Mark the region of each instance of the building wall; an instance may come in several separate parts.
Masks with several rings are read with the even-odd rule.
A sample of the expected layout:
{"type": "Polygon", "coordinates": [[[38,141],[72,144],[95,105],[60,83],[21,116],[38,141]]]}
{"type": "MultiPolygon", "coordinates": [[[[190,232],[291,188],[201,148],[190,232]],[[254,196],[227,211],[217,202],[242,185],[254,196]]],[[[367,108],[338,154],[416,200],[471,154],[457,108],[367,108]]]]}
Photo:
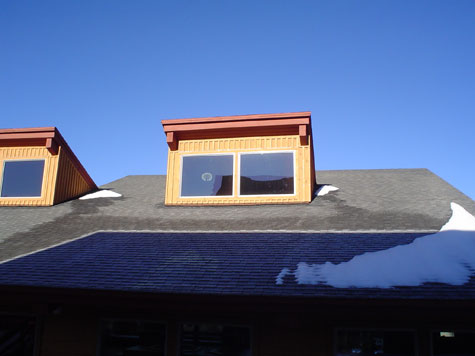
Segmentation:
{"type": "MultiPolygon", "coordinates": [[[[41,310],[37,335],[36,350],[35,356],[74,356],[99,355],[100,335],[100,322],[104,319],[158,321],[166,326],[166,356],[176,356],[180,354],[180,327],[182,323],[197,322],[247,326],[251,334],[252,356],[335,356],[336,336],[337,329],[368,330],[408,330],[414,335],[416,356],[431,356],[431,333],[438,330],[461,330],[474,333],[473,320],[475,311],[473,306],[458,308],[435,307],[414,309],[397,306],[385,309],[360,307],[345,308],[341,311],[332,308],[305,311],[275,310],[268,308],[262,313],[258,309],[243,311],[210,307],[195,312],[191,306],[161,305],[161,309],[151,309],[135,304],[126,306],[100,307],[91,305],[73,306],[51,304],[47,307],[37,307],[36,310],[41,310]]],[[[13,313],[12,307],[5,304],[0,304],[0,322],[3,313],[13,313]]],[[[16,313],[20,315],[22,308],[17,308],[16,313]]]]}
{"type": "MultiPolygon", "coordinates": [[[[332,333],[331,329],[323,326],[317,322],[296,325],[292,320],[282,316],[278,322],[274,319],[258,320],[252,315],[241,316],[233,318],[223,319],[218,315],[208,315],[208,319],[204,319],[193,316],[172,318],[149,314],[138,316],[143,319],[163,321],[167,325],[166,356],[180,356],[180,327],[182,321],[198,320],[204,322],[213,322],[233,325],[234,324],[249,326],[251,334],[251,350],[253,356],[329,356],[333,354],[332,333]]],[[[50,315],[43,318],[41,335],[38,343],[39,347],[38,356],[88,356],[99,355],[100,333],[99,328],[101,317],[96,315],[88,315],[84,312],[83,315],[50,315]]],[[[124,317],[118,314],[117,318],[130,319],[134,316],[124,317]]]]}
{"type": "Polygon", "coordinates": [[[4,160],[28,160],[43,159],[45,160],[44,173],[42,187],[42,193],[41,197],[23,198],[0,198],[0,206],[47,206],[53,204],[56,180],[57,167],[58,159],[58,155],[53,155],[44,147],[0,147],[0,180],[3,175],[4,160]]]}
{"type": "MultiPolygon", "coordinates": [[[[309,136],[307,145],[301,145],[299,135],[286,135],[284,136],[271,136],[203,139],[195,140],[180,140],[176,151],[169,150],[168,156],[167,183],[165,202],[168,205],[224,205],[278,203],[299,203],[311,201],[315,182],[312,181],[311,162],[311,144],[309,136]],[[296,165],[295,170],[296,196],[262,196],[258,197],[252,196],[237,196],[232,197],[180,198],[180,180],[181,156],[185,154],[237,153],[242,152],[264,151],[268,152],[294,149],[296,153],[295,160],[296,165]]],[[[234,178],[234,192],[237,192],[238,181],[234,178]]],[[[237,160],[235,160],[234,172],[238,171],[237,160]]]]}

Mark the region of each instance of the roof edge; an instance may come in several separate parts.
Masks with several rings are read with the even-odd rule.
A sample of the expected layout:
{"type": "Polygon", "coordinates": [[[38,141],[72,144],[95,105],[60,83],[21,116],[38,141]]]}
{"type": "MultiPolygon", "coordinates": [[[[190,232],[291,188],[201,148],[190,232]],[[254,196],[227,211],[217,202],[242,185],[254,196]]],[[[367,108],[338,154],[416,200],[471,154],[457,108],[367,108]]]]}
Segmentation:
{"type": "Polygon", "coordinates": [[[221,116],[210,117],[192,118],[170,119],[166,119],[161,121],[162,125],[177,124],[197,123],[216,122],[236,121],[257,120],[275,119],[298,118],[302,118],[311,117],[311,111],[305,111],[303,112],[277,113],[271,114],[249,114],[243,115],[221,116]]]}

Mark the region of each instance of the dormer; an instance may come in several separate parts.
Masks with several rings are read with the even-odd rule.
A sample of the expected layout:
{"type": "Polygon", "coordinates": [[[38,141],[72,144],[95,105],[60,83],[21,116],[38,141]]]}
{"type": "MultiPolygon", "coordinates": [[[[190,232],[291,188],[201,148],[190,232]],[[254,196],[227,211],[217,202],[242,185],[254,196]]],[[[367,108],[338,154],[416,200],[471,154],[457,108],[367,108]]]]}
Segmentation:
{"type": "Polygon", "coordinates": [[[68,200],[98,188],[55,127],[47,127],[45,128],[8,129],[0,129],[0,206],[48,206],[68,200]]]}
{"type": "Polygon", "coordinates": [[[312,199],[315,187],[315,174],[310,111],[290,113],[163,120],[162,123],[169,148],[165,201],[165,205],[243,205],[297,203],[309,203],[312,199]]]}

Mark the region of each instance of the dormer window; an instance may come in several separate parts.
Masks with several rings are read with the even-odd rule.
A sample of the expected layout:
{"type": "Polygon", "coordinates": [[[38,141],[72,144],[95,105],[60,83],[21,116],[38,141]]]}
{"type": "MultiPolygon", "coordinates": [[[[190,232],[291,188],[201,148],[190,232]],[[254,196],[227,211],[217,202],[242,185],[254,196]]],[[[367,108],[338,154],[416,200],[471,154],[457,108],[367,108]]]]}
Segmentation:
{"type": "Polygon", "coordinates": [[[44,160],[14,160],[12,161],[4,161],[2,178],[1,183],[1,192],[0,197],[41,197],[44,171],[44,160]]]}
{"type": "Polygon", "coordinates": [[[280,152],[239,153],[240,162],[239,165],[240,169],[239,194],[244,196],[277,195],[295,195],[294,177],[295,175],[294,166],[295,151],[283,151],[280,152]]]}
{"type": "Polygon", "coordinates": [[[170,205],[220,205],[294,203],[311,202],[315,184],[310,112],[296,113],[221,117],[167,120],[162,121],[169,147],[167,181],[165,204],[170,205]]]}
{"type": "Polygon", "coordinates": [[[234,155],[224,154],[210,154],[208,155],[186,155],[182,156],[181,176],[181,197],[200,197],[223,196],[233,196],[233,179],[234,155]]]}
{"type": "Polygon", "coordinates": [[[97,187],[67,144],[57,129],[52,127],[44,128],[8,129],[0,129],[0,206],[50,206],[74,198],[97,189],[97,187]]]}

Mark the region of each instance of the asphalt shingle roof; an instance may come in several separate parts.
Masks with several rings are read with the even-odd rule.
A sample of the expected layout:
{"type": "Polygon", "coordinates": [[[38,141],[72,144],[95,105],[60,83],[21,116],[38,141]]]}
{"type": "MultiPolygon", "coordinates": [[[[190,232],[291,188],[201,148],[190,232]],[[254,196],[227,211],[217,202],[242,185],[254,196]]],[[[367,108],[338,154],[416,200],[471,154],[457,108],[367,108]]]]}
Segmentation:
{"type": "Polygon", "coordinates": [[[344,234],[318,233],[312,234],[292,233],[125,233],[103,233],[95,234],[11,261],[0,265],[0,284],[12,285],[160,293],[181,293],[221,295],[240,295],[356,298],[465,299],[475,299],[475,278],[460,287],[428,282],[418,287],[372,288],[336,288],[326,285],[298,285],[293,276],[286,276],[282,285],[276,284],[276,277],[284,267],[293,268],[301,261],[320,264],[326,262],[341,263],[367,251],[376,251],[411,242],[424,234],[410,233],[352,233],[344,234]]]}
{"type": "Polygon", "coordinates": [[[458,203],[471,213],[475,214],[475,202],[426,169],[399,169],[391,170],[317,171],[318,184],[332,184],[340,189],[325,196],[315,198],[310,204],[289,205],[235,206],[207,207],[164,207],[165,176],[128,176],[103,186],[122,194],[121,198],[104,198],[88,200],[74,200],[51,207],[0,207],[0,261],[4,261],[99,231],[250,232],[397,232],[419,231],[426,232],[437,231],[451,216],[450,202],[458,203]]]}

